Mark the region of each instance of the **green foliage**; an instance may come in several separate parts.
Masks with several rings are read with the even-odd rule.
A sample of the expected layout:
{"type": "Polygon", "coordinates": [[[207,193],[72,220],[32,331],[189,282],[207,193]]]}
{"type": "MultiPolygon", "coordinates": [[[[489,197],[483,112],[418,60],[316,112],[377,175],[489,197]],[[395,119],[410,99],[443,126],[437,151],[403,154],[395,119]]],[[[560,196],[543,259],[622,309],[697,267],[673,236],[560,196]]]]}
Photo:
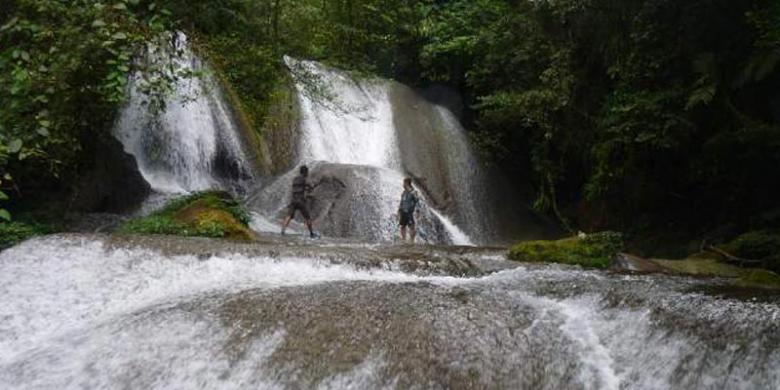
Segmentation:
{"type": "Polygon", "coordinates": [[[780,275],[770,271],[759,269],[754,269],[745,273],[739,280],[739,284],[744,286],[770,288],[780,289],[780,275]]]}
{"type": "Polygon", "coordinates": [[[250,125],[257,133],[261,133],[262,125],[266,118],[273,91],[284,75],[278,63],[278,59],[272,48],[266,45],[251,44],[235,36],[219,36],[202,38],[200,48],[216,69],[223,82],[237,94],[240,103],[250,125]]]}
{"type": "Polygon", "coordinates": [[[191,231],[185,224],[174,221],[171,216],[165,215],[153,215],[147,217],[131,221],[123,225],[118,231],[121,233],[144,234],[158,234],[171,235],[198,236],[197,232],[191,231]]]}
{"type": "Polygon", "coordinates": [[[617,254],[623,249],[623,241],[621,233],[609,232],[601,232],[580,237],[569,238],[556,241],[537,241],[521,242],[510,249],[508,256],[511,260],[530,262],[550,262],[577,265],[596,268],[608,268],[617,254]]]}
{"type": "Polygon", "coordinates": [[[649,227],[673,223],[719,224],[777,207],[780,194],[778,170],[766,168],[777,165],[780,122],[776,107],[780,57],[780,4],[770,1],[719,1],[690,4],[673,0],[612,2],[597,0],[572,0],[523,2],[450,0],[428,5],[422,25],[425,39],[421,50],[422,70],[427,79],[457,85],[474,111],[471,116],[479,145],[518,176],[531,178],[539,196],[535,204],[538,209],[591,226],[634,229],[639,218],[649,227]],[[573,212],[597,205],[607,217],[595,222],[573,212]]]}
{"type": "Polygon", "coordinates": [[[57,179],[77,165],[83,140],[109,128],[116,108],[124,99],[129,74],[138,66],[133,60],[152,38],[167,30],[166,18],[156,11],[153,1],[127,0],[100,1],[88,0],[60,1],[38,0],[9,0],[0,8],[0,50],[0,130],[0,174],[11,173],[22,189],[57,179]]]}
{"type": "Polygon", "coordinates": [[[769,269],[780,272],[780,232],[768,230],[752,231],[743,234],[726,244],[722,246],[722,249],[729,253],[745,259],[763,260],[762,266],[769,269]]]}
{"type": "Polygon", "coordinates": [[[654,261],[675,273],[689,275],[715,277],[733,278],[737,278],[744,274],[744,270],[736,266],[719,261],[715,259],[703,258],[690,258],[682,260],[664,260],[658,259],[654,261]]]}
{"type": "MultiPolygon", "coordinates": [[[[5,183],[10,183],[12,178],[11,178],[10,174],[6,173],[3,177],[0,177],[0,204],[7,202],[10,198],[6,193],[2,191],[3,185],[5,183]]],[[[11,215],[9,211],[4,208],[0,207],[0,222],[4,221],[9,223],[11,220],[11,215]]]]}
{"type": "Polygon", "coordinates": [[[646,161],[667,156],[682,145],[690,132],[694,130],[692,124],[686,120],[678,110],[681,102],[678,95],[671,91],[652,92],[648,91],[618,91],[608,99],[598,130],[599,136],[592,148],[594,163],[594,169],[585,188],[586,196],[591,200],[606,196],[613,189],[621,190],[620,184],[629,176],[640,174],[651,175],[656,173],[643,168],[646,161]]]}
{"type": "Polygon", "coordinates": [[[120,227],[119,232],[131,234],[159,234],[189,236],[248,238],[249,234],[246,228],[250,220],[250,216],[244,207],[225,193],[211,191],[188,195],[171,201],[163,208],[148,216],[131,220],[120,227]]]}
{"type": "Polygon", "coordinates": [[[52,226],[41,224],[15,221],[13,222],[0,222],[0,250],[13,246],[29,238],[40,235],[50,234],[55,232],[55,230],[52,226]]]}
{"type": "Polygon", "coordinates": [[[710,277],[728,278],[733,279],[733,283],[738,286],[747,287],[780,288],[780,276],[771,271],[761,269],[743,268],[722,262],[715,259],[703,258],[690,258],[682,260],[664,260],[658,259],[652,260],[667,269],[677,274],[710,277]]]}

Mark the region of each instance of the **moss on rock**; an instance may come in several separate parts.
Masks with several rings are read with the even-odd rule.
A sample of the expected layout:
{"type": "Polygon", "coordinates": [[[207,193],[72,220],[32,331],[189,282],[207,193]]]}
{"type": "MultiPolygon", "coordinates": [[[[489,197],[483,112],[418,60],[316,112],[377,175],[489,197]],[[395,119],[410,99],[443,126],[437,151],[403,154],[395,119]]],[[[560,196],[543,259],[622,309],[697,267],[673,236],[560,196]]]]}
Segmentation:
{"type": "Polygon", "coordinates": [[[276,87],[269,96],[267,112],[263,122],[262,136],[268,155],[269,173],[274,175],[283,173],[295,164],[297,146],[299,139],[299,126],[301,118],[301,111],[294,82],[288,75],[276,87]]]}
{"type": "Polygon", "coordinates": [[[614,258],[623,249],[623,240],[620,233],[610,232],[603,232],[553,241],[535,241],[521,242],[510,249],[508,257],[515,261],[538,262],[549,262],[578,265],[596,268],[608,268],[612,263],[614,258]]]}
{"type": "Polygon", "coordinates": [[[659,264],[677,274],[694,276],[727,278],[732,280],[732,284],[736,286],[743,287],[780,288],[780,276],[773,272],[768,270],[751,268],[742,268],[735,265],[725,263],[715,258],[701,257],[692,257],[682,260],[674,260],[654,259],[653,261],[659,264]]]}
{"type": "Polygon", "coordinates": [[[767,270],[757,269],[752,269],[747,271],[741,276],[737,282],[738,285],[749,287],[756,287],[780,289],[780,275],[767,270]]]}
{"type": "Polygon", "coordinates": [[[689,258],[682,260],[676,260],[654,259],[653,261],[676,273],[687,275],[700,276],[718,277],[735,278],[743,274],[743,269],[733,265],[727,264],[711,258],[689,258]]]}
{"type": "Polygon", "coordinates": [[[239,240],[252,240],[256,235],[248,227],[249,217],[245,209],[227,194],[223,192],[210,191],[191,195],[171,201],[163,208],[148,216],[132,220],[120,227],[119,231],[123,233],[148,234],[162,234],[188,236],[218,237],[239,240]]]}

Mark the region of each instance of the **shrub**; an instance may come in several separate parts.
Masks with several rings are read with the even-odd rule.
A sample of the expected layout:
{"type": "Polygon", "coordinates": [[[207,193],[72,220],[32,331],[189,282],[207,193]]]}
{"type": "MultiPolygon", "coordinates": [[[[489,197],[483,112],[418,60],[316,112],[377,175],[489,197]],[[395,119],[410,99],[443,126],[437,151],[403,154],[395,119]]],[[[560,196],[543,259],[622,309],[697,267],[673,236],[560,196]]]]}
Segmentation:
{"type": "Polygon", "coordinates": [[[0,250],[8,248],[34,236],[48,234],[55,232],[54,228],[48,225],[34,223],[16,222],[4,222],[0,223],[0,250]]]}
{"type": "Polygon", "coordinates": [[[593,234],[553,241],[532,241],[519,243],[510,249],[508,256],[511,260],[533,262],[550,262],[581,265],[586,267],[601,268],[606,268],[610,266],[617,253],[623,249],[623,241],[621,233],[611,232],[602,232],[593,234]]]}
{"type": "Polygon", "coordinates": [[[190,195],[170,201],[165,207],[148,216],[132,220],[120,227],[119,231],[123,233],[140,234],[160,234],[190,236],[221,237],[240,239],[252,239],[253,233],[247,228],[250,218],[245,208],[224,192],[209,191],[190,195]]]}
{"type": "Polygon", "coordinates": [[[722,249],[736,256],[748,259],[763,260],[763,266],[776,271],[780,271],[780,233],[769,230],[761,231],[750,231],[739,236],[727,244],[723,245],[722,249]]]}

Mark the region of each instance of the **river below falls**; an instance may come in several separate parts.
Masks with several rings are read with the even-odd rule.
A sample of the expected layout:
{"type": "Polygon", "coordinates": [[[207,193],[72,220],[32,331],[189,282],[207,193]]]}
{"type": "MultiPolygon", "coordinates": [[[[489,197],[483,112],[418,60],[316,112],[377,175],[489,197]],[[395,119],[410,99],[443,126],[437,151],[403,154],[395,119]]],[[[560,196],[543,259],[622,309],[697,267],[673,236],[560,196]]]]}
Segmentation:
{"type": "Polygon", "coordinates": [[[780,389],[780,295],[766,292],[726,294],[726,281],[584,270],[574,267],[506,262],[500,249],[435,246],[379,245],[333,240],[310,241],[298,238],[273,238],[252,245],[196,238],[70,234],[37,238],[0,253],[0,387],[4,389],[298,389],[440,388],[465,389],[780,389]]]}

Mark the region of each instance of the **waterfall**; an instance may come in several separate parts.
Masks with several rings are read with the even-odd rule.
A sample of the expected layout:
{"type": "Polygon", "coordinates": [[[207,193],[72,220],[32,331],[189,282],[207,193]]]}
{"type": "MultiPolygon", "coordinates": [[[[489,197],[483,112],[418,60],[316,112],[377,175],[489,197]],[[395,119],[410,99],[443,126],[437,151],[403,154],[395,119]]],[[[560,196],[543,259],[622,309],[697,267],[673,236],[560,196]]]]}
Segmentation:
{"type": "MultiPolygon", "coordinates": [[[[403,177],[411,175],[419,179],[416,187],[424,196],[423,218],[428,222],[420,226],[423,241],[472,245],[475,236],[483,240],[488,229],[480,209],[486,200],[480,195],[483,190],[479,165],[471,150],[464,130],[450,110],[427,101],[416,93],[399,105],[394,98],[399,89],[409,89],[397,83],[379,78],[359,78],[312,61],[297,61],[286,56],[285,60],[295,78],[302,117],[300,128],[299,164],[323,163],[360,166],[363,171],[371,169],[370,178],[350,185],[361,185],[360,193],[371,193],[364,198],[376,205],[362,211],[368,215],[346,215],[342,217],[351,219],[356,234],[370,230],[369,238],[389,239],[397,227],[393,224],[377,223],[376,220],[387,220],[397,207],[403,177]],[[399,115],[412,122],[410,126],[399,126],[399,115]],[[414,106],[412,111],[402,112],[404,106],[414,106]],[[437,233],[438,229],[446,232],[444,237],[437,233]],[[441,199],[446,199],[449,204],[439,204],[441,199]]],[[[278,210],[285,202],[278,202],[278,210]]]]}
{"type": "Polygon", "coordinates": [[[400,157],[393,123],[392,108],[387,95],[387,84],[380,80],[371,80],[363,81],[352,78],[347,73],[331,70],[320,64],[307,61],[301,63],[286,56],[285,60],[293,72],[303,72],[303,76],[299,73],[297,86],[303,118],[301,126],[301,158],[303,162],[322,161],[343,164],[364,165],[397,170],[401,169],[400,157]],[[320,96],[309,90],[303,81],[318,84],[322,91],[320,96]]]}
{"type": "MultiPolygon", "coordinates": [[[[431,103],[401,84],[378,78],[359,78],[314,62],[284,58],[295,78],[302,120],[299,127],[298,164],[351,166],[363,167],[360,175],[342,174],[350,177],[348,196],[361,198],[362,202],[320,224],[327,235],[360,238],[373,241],[391,239],[397,230],[394,215],[400,195],[402,177],[411,176],[417,179],[415,185],[423,197],[422,219],[418,225],[421,242],[468,245],[490,241],[494,229],[490,224],[495,218],[486,211],[487,204],[485,175],[471,149],[465,131],[454,114],[447,108],[431,103]]],[[[121,110],[114,132],[127,151],[135,156],[141,173],[159,195],[148,200],[140,212],[159,207],[170,195],[216,188],[233,189],[254,175],[239,128],[210,69],[188,48],[186,35],[178,33],[173,40],[175,56],[158,47],[150,46],[145,61],[172,61],[168,75],[174,82],[161,110],[151,110],[144,89],[147,75],[137,72],[130,77],[128,102],[121,110]],[[179,77],[180,74],[197,74],[197,77],[179,77]]],[[[261,188],[252,197],[257,200],[253,208],[259,221],[279,221],[289,200],[278,194],[288,194],[291,175],[284,175],[273,181],[264,180],[261,188]]]]}
{"type": "Polygon", "coordinates": [[[181,54],[173,56],[156,46],[150,46],[146,61],[172,61],[167,76],[174,79],[171,91],[164,99],[163,110],[151,110],[147,101],[148,96],[143,92],[145,74],[138,72],[132,75],[129,81],[129,98],[127,104],[122,108],[113,133],[122,143],[126,151],[136,157],[140,172],[155,191],[163,193],[181,193],[227,187],[231,181],[250,177],[252,172],[243,148],[237,125],[215,79],[206,65],[188,48],[186,35],[179,33],[175,35],[173,51],[181,54]],[[196,75],[182,77],[182,74],[196,75]]]}

